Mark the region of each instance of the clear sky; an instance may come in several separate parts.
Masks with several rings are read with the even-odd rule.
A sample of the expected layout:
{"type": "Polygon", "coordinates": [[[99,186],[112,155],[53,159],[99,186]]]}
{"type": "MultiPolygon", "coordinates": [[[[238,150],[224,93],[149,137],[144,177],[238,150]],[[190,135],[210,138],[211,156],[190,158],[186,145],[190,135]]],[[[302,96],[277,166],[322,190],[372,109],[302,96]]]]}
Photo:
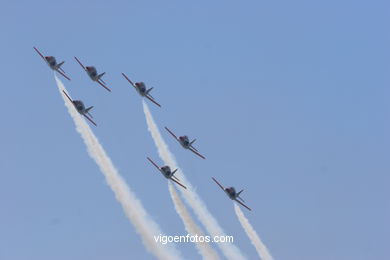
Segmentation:
{"type": "MultiPolygon", "coordinates": [[[[178,133],[198,138],[197,147],[207,157],[205,161],[184,150],[165,133],[163,135],[187,176],[227,234],[234,235],[236,245],[252,260],[258,256],[238,222],[231,202],[211,180],[211,176],[217,177],[223,184],[245,189],[243,197],[254,212],[244,212],[276,259],[309,260],[364,260],[368,259],[385,260],[390,258],[389,240],[390,128],[389,119],[390,71],[389,1],[349,1],[345,0],[311,1],[140,1],[22,1],[2,1],[0,12],[0,28],[3,35],[0,42],[1,99],[0,156],[0,259],[19,260],[151,259],[133,227],[128,221],[95,163],[90,159],[58,92],[52,72],[31,47],[36,46],[44,53],[66,61],[63,68],[73,81],[64,83],[72,96],[94,106],[95,132],[121,174],[165,233],[171,235],[186,234],[182,222],[175,212],[165,181],[146,160],[147,155],[161,163],[146,125],[140,98],[119,73],[124,72],[132,79],[154,87],[152,94],[164,107],[149,106],[160,128],[166,125],[178,133]],[[93,65],[106,74],[104,78],[113,91],[109,93],[91,81],[72,57],[77,56],[87,65],[93,65]]],[[[187,259],[200,259],[193,244],[178,244],[178,248],[187,259]]]]}

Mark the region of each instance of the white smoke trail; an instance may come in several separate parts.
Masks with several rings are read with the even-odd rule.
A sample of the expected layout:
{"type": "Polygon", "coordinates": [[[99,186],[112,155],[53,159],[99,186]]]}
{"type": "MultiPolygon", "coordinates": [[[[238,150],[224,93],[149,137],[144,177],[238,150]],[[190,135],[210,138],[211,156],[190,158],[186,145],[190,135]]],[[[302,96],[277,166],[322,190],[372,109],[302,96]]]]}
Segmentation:
{"type": "MultiPolygon", "coordinates": [[[[177,212],[181,218],[185,226],[186,231],[193,236],[196,235],[205,237],[200,227],[195,223],[183,202],[180,198],[172,184],[169,181],[168,186],[175,208],[177,212]]],[[[202,255],[203,259],[219,259],[217,252],[206,242],[197,242],[196,246],[200,254],[202,255]]]]}
{"type": "Polygon", "coordinates": [[[77,130],[81,135],[88,149],[88,152],[90,156],[97,164],[104,175],[108,184],[115,194],[115,196],[121,205],[126,215],[141,236],[143,242],[146,247],[153,255],[159,259],[181,259],[180,253],[173,247],[156,242],[154,236],[158,236],[162,233],[159,227],[149,216],[140,202],[129,188],[124,180],[119,174],[117,170],[94,134],[88,125],[81,117],[74,107],[61,92],[66,89],[62,82],[56,77],[55,77],[60,93],[64,100],[69,113],[74,121],[77,130]]]}
{"type": "MultiPolygon", "coordinates": [[[[187,203],[191,206],[201,223],[204,225],[207,230],[213,237],[218,236],[226,236],[223,230],[208,209],[184,175],[180,168],[176,174],[183,183],[183,184],[187,186],[187,190],[181,189],[180,190],[187,203]]],[[[156,145],[160,157],[164,162],[166,164],[174,168],[178,168],[176,161],[174,157],[169,150],[167,145],[163,139],[155,123],[146,103],[143,100],[143,107],[147,122],[148,128],[156,145]]],[[[227,259],[238,260],[245,259],[245,258],[238,248],[233,243],[217,243],[223,253],[227,259]]]]}
{"type": "Polygon", "coordinates": [[[234,202],[234,206],[236,214],[241,224],[249,238],[251,242],[254,246],[257,252],[261,259],[266,260],[273,260],[273,259],[265,245],[263,243],[258,235],[249,222],[249,221],[244,215],[239,206],[235,203],[234,202]]]}

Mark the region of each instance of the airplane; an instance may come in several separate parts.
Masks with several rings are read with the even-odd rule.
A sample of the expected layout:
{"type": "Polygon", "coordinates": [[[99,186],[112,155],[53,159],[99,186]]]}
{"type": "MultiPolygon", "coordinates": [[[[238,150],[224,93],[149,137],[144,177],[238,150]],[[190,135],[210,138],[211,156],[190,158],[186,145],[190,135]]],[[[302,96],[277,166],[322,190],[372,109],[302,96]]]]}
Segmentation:
{"type": "Polygon", "coordinates": [[[91,106],[87,108],[85,108],[84,103],[80,100],[72,100],[67,94],[63,89],[63,91],[64,95],[69,99],[76,109],[76,110],[93,124],[96,126],[97,126],[96,123],[90,118],[94,118],[93,117],[89,112],[93,107],[94,106],[91,106]]]}
{"type": "Polygon", "coordinates": [[[240,196],[240,194],[244,191],[242,190],[239,192],[238,193],[236,192],[234,187],[230,187],[224,188],[213,176],[212,178],[217,184],[228,196],[231,200],[234,200],[246,208],[251,211],[251,209],[243,203],[244,201],[240,196]]]}
{"type": "Polygon", "coordinates": [[[195,139],[190,142],[188,136],[180,136],[178,139],[177,137],[173,132],[166,127],[165,128],[182,146],[182,147],[191,151],[200,157],[204,159],[206,159],[204,156],[200,154],[196,148],[194,148],[192,144],[197,140],[195,139]]]}
{"type": "Polygon", "coordinates": [[[175,172],[179,169],[177,169],[172,172],[169,166],[164,166],[160,167],[155,163],[148,157],[146,158],[162,173],[164,177],[173,181],[184,188],[185,189],[187,189],[186,186],[185,186],[178,181],[180,181],[175,175],[174,177],[175,172]]]}
{"type": "Polygon", "coordinates": [[[41,52],[35,47],[33,47],[35,51],[39,54],[52,70],[56,71],[64,77],[70,81],[71,79],[67,76],[66,76],[64,71],[61,67],[64,63],[64,61],[57,63],[55,57],[51,56],[43,56],[41,52]]]}
{"type": "Polygon", "coordinates": [[[161,107],[161,105],[155,101],[153,97],[149,94],[153,87],[146,89],[145,83],[143,82],[139,82],[133,83],[123,72],[122,74],[125,78],[137,91],[142,97],[146,97],[147,98],[155,104],[160,107],[161,107]]]}
{"type": "Polygon", "coordinates": [[[91,66],[84,66],[77,57],[74,57],[81,67],[86,71],[88,75],[92,80],[97,82],[98,83],[107,90],[111,92],[111,90],[105,85],[106,83],[101,79],[105,72],[101,73],[102,74],[97,74],[97,71],[95,67],[91,66]]]}

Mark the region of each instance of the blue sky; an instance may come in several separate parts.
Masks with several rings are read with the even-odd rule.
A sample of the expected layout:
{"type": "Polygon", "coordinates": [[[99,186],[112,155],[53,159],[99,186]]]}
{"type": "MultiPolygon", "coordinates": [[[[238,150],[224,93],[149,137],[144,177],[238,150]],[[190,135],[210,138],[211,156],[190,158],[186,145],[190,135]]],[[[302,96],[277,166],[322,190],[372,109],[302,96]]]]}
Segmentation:
{"type": "MultiPolygon", "coordinates": [[[[165,180],[147,163],[146,156],[159,159],[151,137],[147,130],[140,98],[119,73],[124,72],[132,79],[154,87],[153,96],[163,105],[162,109],[149,105],[160,128],[166,125],[179,133],[198,138],[197,147],[208,159],[204,161],[185,151],[164,132],[164,137],[185,173],[227,233],[235,236],[235,244],[252,260],[257,255],[236,218],[232,204],[211,180],[211,176],[217,177],[223,184],[245,189],[243,196],[254,211],[246,215],[276,259],[310,260],[335,259],[388,259],[390,254],[388,246],[390,209],[387,199],[389,195],[390,146],[389,101],[390,38],[388,32],[390,5],[388,1],[331,1],[118,1],[109,4],[105,1],[4,1],[0,9],[2,90],[0,140],[0,170],[2,177],[0,184],[0,259],[14,260],[37,259],[111,259],[150,258],[96,165],[89,157],[58,92],[52,73],[31,47],[36,46],[44,53],[66,61],[63,68],[73,80],[65,85],[73,97],[95,106],[93,113],[98,126],[95,132],[116,166],[152,216],[168,235],[185,234],[182,222],[174,211],[165,180]],[[107,73],[104,78],[113,91],[109,93],[90,80],[74,60],[73,55],[107,73]]],[[[187,259],[199,259],[193,244],[179,244],[178,248],[187,259]]]]}

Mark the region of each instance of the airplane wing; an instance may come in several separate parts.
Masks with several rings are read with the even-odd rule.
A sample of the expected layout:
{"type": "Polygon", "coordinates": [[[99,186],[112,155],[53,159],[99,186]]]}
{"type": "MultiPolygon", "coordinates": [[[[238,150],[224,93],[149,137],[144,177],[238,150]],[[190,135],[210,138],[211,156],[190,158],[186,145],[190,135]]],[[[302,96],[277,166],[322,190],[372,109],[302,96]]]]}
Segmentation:
{"type": "Polygon", "coordinates": [[[107,87],[99,80],[97,82],[103,87],[110,92],[112,91],[107,87]]]}
{"type": "Polygon", "coordinates": [[[147,98],[152,102],[158,106],[161,107],[161,105],[154,100],[154,99],[149,96],[146,96],[146,98],[147,98]]]}
{"type": "Polygon", "coordinates": [[[179,141],[175,134],[166,127],[164,128],[178,141],[179,141]]]}
{"type": "Polygon", "coordinates": [[[203,159],[207,159],[206,158],[195,150],[193,149],[195,148],[191,147],[188,149],[193,152],[193,153],[197,155],[203,159]]]}
{"type": "Polygon", "coordinates": [[[160,167],[155,163],[148,157],[147,158],[160,172],[160,167]]]}
{"type": "Polygon", "coordinates": [[[57,69],[64,73],[66,72],[60,67],[57,69]]]}
{"type": "Polygon", "coordinates": [[[242,202],[245,203],[245,202],[242,198],[238,196],[237,199],[238,199],[242,202]]]}
{"type": "Polygon", "coordinates": [[[211,178],[215,181],[213,182],[216,182],[219,187],[224,191],[225,191],[224,187],[213,177],[211,178]]]}
{"type": "Polygon", "coordinates": [[[198,151],[195,147],[191,145],[191,148],[198,152],[198,151]]]}
{"type": "Polygon", "coordinates": [[[62,91],[65,95],[70,101],[73,105],[73,100],[69,97],[65,91],[64,90],[62,91]]]}
{"type": "Polygon", "coordinates": [[[64,73],[58,69],[56,71],[64,77],[70,81],[71,80],[68,76],[64,75],[66,74],[64,73]]]}
{"type": "Polygon", "coordinates": [[[86,115],[84,113],[83,116],[87,119],[93,124],[96,126],[98,125],[91,119],[86,115]]]}
{"type": "Polygon", "coordinates": [[[185,189],[187,189],[186,186],[185,186],[179,182],[172,178],[169,179],[173,181],[176,183],[181,186],[185,189]]]}
{"type": "Polygon", "coordinates": [[[250,211],[251,211],[251,209],[243,203],[240,201],[236,199],[234,200],[246,208],[250,211]]]}
{"type": "Polygon", "coordinates": [[[122,74],[125,78],[133,87],[137,89],[132,81],[123,73],[122,74]]]}
{"type": "Polygon", "coordinates": [[[77,57],[74,57],[81,67],[86,71],[86,69],[83,64],[79,61],[77,57]]]}
{"type": "Polygon", "coordinates": [[[44,57],[39,50],[35,47],[33,47],[35,50],[42,58],[43,59],[46,61],[44,57]]]}

